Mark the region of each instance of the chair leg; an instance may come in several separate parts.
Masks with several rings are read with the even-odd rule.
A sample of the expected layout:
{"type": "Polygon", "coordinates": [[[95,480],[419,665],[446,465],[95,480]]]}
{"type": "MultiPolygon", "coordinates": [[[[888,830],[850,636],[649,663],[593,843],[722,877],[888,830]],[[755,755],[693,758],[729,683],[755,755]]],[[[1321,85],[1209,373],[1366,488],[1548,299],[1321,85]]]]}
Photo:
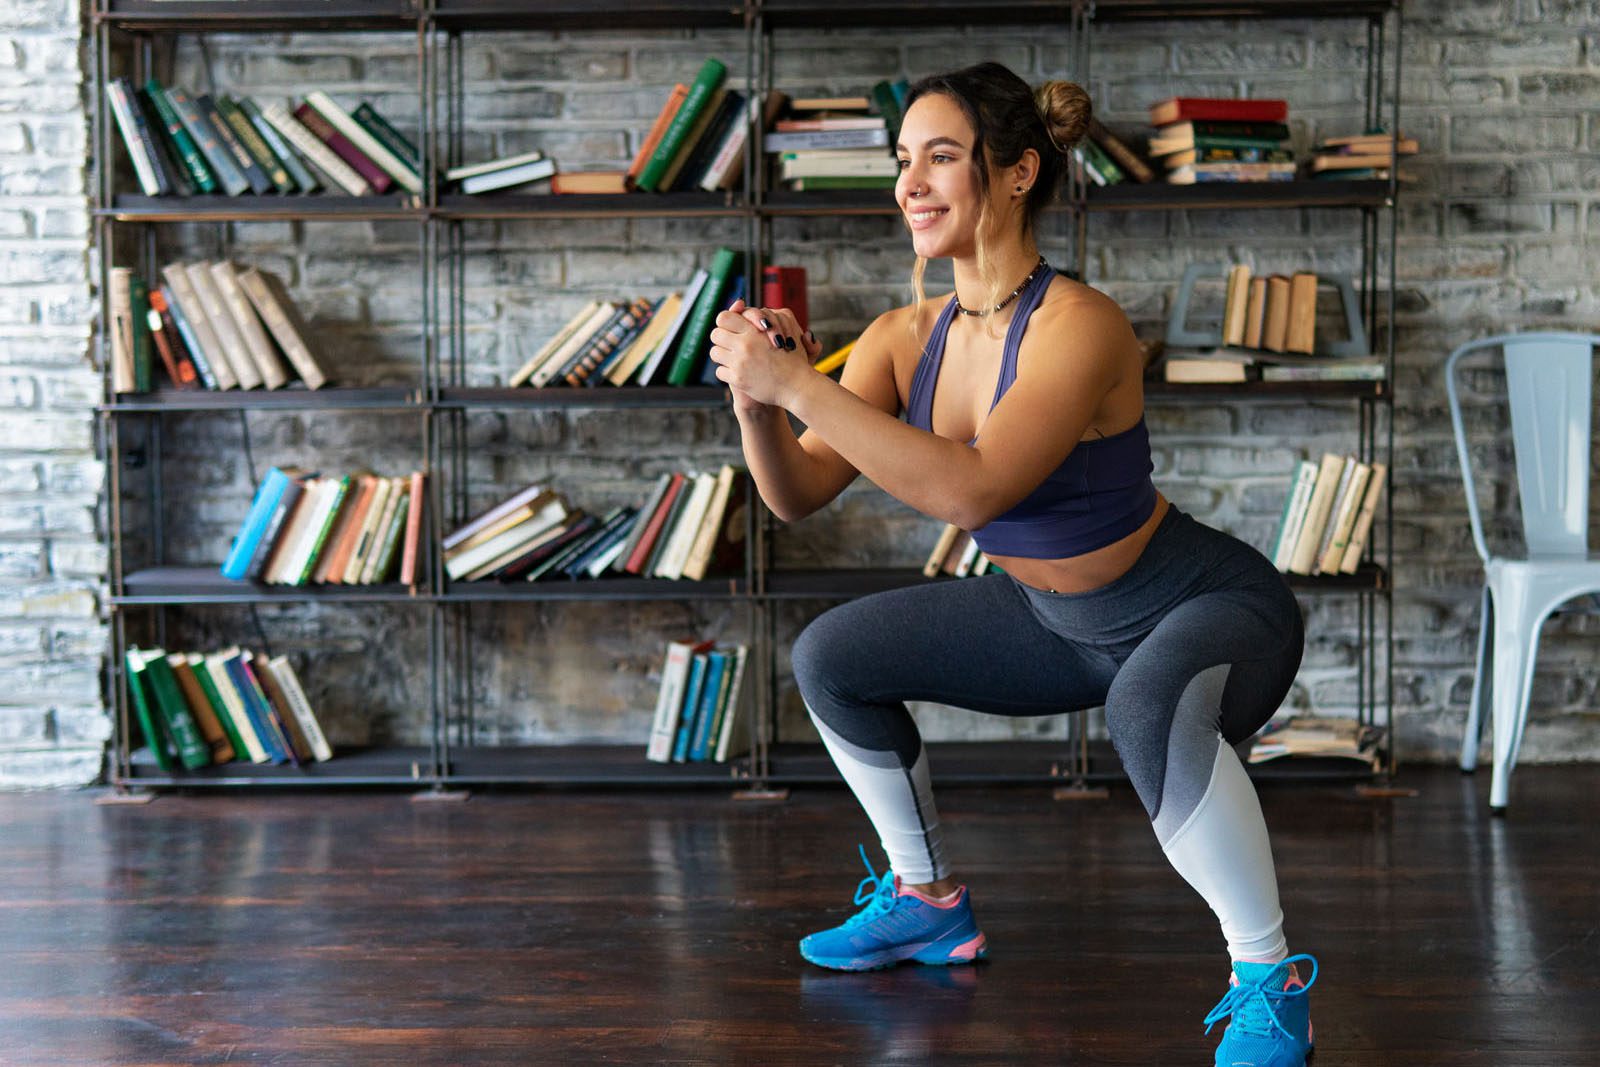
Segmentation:
{"type": "Polygon", "coordinates": [[[1510,777],[1516,761],[1528,711],[1542,615],[1535,610],[1530,590],[1520,585],[1501,590],[1494,598],[1496,618],[1492,659],[1493,770],[1490,793],[1490,808],[1496,814],[1503,814],[1508,804],[1510,777]]]}
{"type": "Polygon", "coordinates": [[[1472,691],[1464,730],[1460,759],[1460,769],[1465,773],[1475,772],[1485,724],[1489,717],[1485,713],[1487,701],[1492,690],[1489,673],[1492,668],[1494,615],[1492,598],[1487,582],[1482,590],[1480,629],[1472,691]]]}

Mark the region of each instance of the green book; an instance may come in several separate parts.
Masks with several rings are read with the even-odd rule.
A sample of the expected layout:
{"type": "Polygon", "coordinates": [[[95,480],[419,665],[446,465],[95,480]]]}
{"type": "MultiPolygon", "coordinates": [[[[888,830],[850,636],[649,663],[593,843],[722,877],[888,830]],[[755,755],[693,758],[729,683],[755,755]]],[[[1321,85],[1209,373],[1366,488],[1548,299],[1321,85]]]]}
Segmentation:
{"type": "Polygon", "coordinates": [[[873,85],[870,94],[871,98],[879,113],[883,118],[889,134],[889,141],[891,148],[898,142],[899,133],[902,116],[897,98],[891,85],[886,79],[873,85]]]}
{"type": "Polygon", "coordinates": [[[159,726],[151,704],[152,698],[147,695],[144,660],[138,648],[129,648],[125,656],[127,685],[142,733],[159,769],[170,772],[176,767],[168,748],[169,741],[159,726]]]}
{"type": "Polygon", "coordinates": [[[1089,163],[1102,176],[1105,185],[1119,184],[1126,177],[1121,170],[1103,149],[1091,139],[1085,138],[1080,145],[1089,163]]]}
{"type": "Polygon", "coordinates": [[[726,66],[714,58],[707,58],[691,87],[683,103],[667,128],[650,159],[637,179],[637,188],[642,191],[653,191],[666,173],[699,115],[726,75],[726,66]]]}
{"type": "Polygon", "coordinates": [[[262,139],[282,163],[301,193],[313,193],[320,187],[320,182],[284,139],[280,132],[268,121],[253,100],[241,97],[235,103],[255,128],[262,139]]]}
{"type": "Polygon", "coordinates": [[[293,194],[298,187],[279,158],[261,136],[249,118],[231,98],[224,94],[216,97],[214,103],[215,108],[237,137],[247,153],[261,169],[280,195],[293,194]]]}
{"type": "Polygon", "coordinates": [[[149,392],[152,387],[153,338],[148,326],[148,317],[150,310],[147,287],[138,271],[132,271],[130,277],[130,300],[132,317],[134,386],[136,392],[149,392]]]}
{"type": "Polygon", "coordinates": [[[687,320],[669,369],[667,380],[669,385],[682,386],[690,381],[701,356],[709,347],[708,335],[713,320],[720,307],[720,300],[740,258],[739,253],[726,247],[717,250],[708,269],[709,276],[687,320]]]}
{"type": "Polygon", "coordinates": [[[812,176],[793,180],[790,187],[796,191],[841,190],[868,190],[891,189],[895,186],[897,179],[891,176],[812,176]]]}
{"type": "Polygon", "coordinates": [[[161,715],[184,768],[195,769],[211,764],[210,749],[196,726],[175,676],[163,652],[157,651],[144,654],[145,678],[149,683],[155,706],[161,715]]]}
{"type": "Polygon", "coordinates": [[[373,583],[378,584],[384,583],[394,569],[404,537],[404,532],[409,511],[410,493],[408,488],[401,491],[399,501],[378,549],[378,562],[374,570],[373,583]]]}
{"type": "Polygon", "coordinates": [[[303,569],[299,575],[292,577],[291,585],[304,585],[309,581],[319,557],[325,546],[325,541],[338,516],[350,485],[350,477],[346,475],[339,479],[332,506],[327,512],[315,537],[313,547],[303,569]]]}
{"type": "Polygon", "coordinates": [[[186,169],[197,190],[202,193],[213,193],[217,191],[218,184],[208,163],[181,119],[177,110],[168,98],[165,90],[154,77],[146,81],[145,90],[160,118],[181,162],[186,169]]]}
{"type": "Polygon", "coordinates": [[[236,761],[247,762],[251,761],[251,752],[239,730],[210,673],[204,655],[193,655],[188,658],[189,666],[234,750],[236,761]]]}
{"type": "Polygon", "coordinates": [[[369,103],[363,102],[352,113],[352,119],[420,177],[421,171],[420,153],[415,145],[379,114],[369,103]]]}

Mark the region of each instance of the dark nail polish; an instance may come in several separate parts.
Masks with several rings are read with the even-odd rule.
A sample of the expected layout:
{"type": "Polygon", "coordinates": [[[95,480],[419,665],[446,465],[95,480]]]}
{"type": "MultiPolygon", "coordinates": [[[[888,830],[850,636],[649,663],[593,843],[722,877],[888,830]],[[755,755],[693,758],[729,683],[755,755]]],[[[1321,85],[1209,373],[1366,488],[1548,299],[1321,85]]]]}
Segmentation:
{"type": "Polygon", "coordinates": [[[789,350],[794,350],[796,347],[796,340],[792,337],[786,337],[784,338],[786,349],[789,350]]]}
{"type": "Polygon", "coordinates": [[[806,335],[807,339],[812,343],[816,343],[816,338],[813,332],[807,329],[806,335]]]}
{"type": "Polygon", "coordinates": [[[758,320],[762,329],[771,329],[771,323],[764,317],[758,320]]]}

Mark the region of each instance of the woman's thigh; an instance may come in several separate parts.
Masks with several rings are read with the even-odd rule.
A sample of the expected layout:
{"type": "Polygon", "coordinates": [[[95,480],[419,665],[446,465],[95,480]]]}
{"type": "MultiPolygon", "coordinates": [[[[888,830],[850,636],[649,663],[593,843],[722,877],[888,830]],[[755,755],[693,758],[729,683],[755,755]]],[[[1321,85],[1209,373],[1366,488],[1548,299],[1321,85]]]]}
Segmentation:
{"type": "Polygon", "coordinates": [[[898,705],[907,700],[932,701],[999,715],[1020,716],[1053,714],[1101,705],[1117,670],[1116,660],[1107,652],[1063,637],[1042,626],[1011,578],[1002,574],[893,590],[856,599],[823,612],[800,633],[792,652],[795,676],[803,696],[814,709],[824,703],[835,706],[898,705]]]}

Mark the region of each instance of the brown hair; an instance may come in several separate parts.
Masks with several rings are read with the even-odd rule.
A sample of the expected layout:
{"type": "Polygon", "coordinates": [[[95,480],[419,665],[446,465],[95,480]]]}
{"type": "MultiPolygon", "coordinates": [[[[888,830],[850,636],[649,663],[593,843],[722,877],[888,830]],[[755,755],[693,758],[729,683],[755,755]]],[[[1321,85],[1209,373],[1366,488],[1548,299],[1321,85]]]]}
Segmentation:
{"type": "MultiPolygon", "coordinates": [[[[991,218],[988,204],[991,171],[1015,165],[1028,147],[1035,149],[1040,161],[1039,173],[1022,206],[1022,234],[1033,233],[1039,216],[1054,198],[1069,153],[1088,128],[1091,112],[1090,98],[1082,86],[1066,81],[1047,81],[1034,91],[1015,73],[999,63],[987,62],[921,79],[908,90],[904,111],[922,96],[937,93],[947,95],[963,112],[976,134],[971,161],[982,195],[977,231],[977,259],[985,290],[981,307],[991,307],[1003,297],[1007,282],[995,273],[989,247],[999,220],[991,218]]],[[[927,260],[919,256],[913,271],[915,302],[910,328],[917,336],[926,304],[923,281],[927,260]]]]}

